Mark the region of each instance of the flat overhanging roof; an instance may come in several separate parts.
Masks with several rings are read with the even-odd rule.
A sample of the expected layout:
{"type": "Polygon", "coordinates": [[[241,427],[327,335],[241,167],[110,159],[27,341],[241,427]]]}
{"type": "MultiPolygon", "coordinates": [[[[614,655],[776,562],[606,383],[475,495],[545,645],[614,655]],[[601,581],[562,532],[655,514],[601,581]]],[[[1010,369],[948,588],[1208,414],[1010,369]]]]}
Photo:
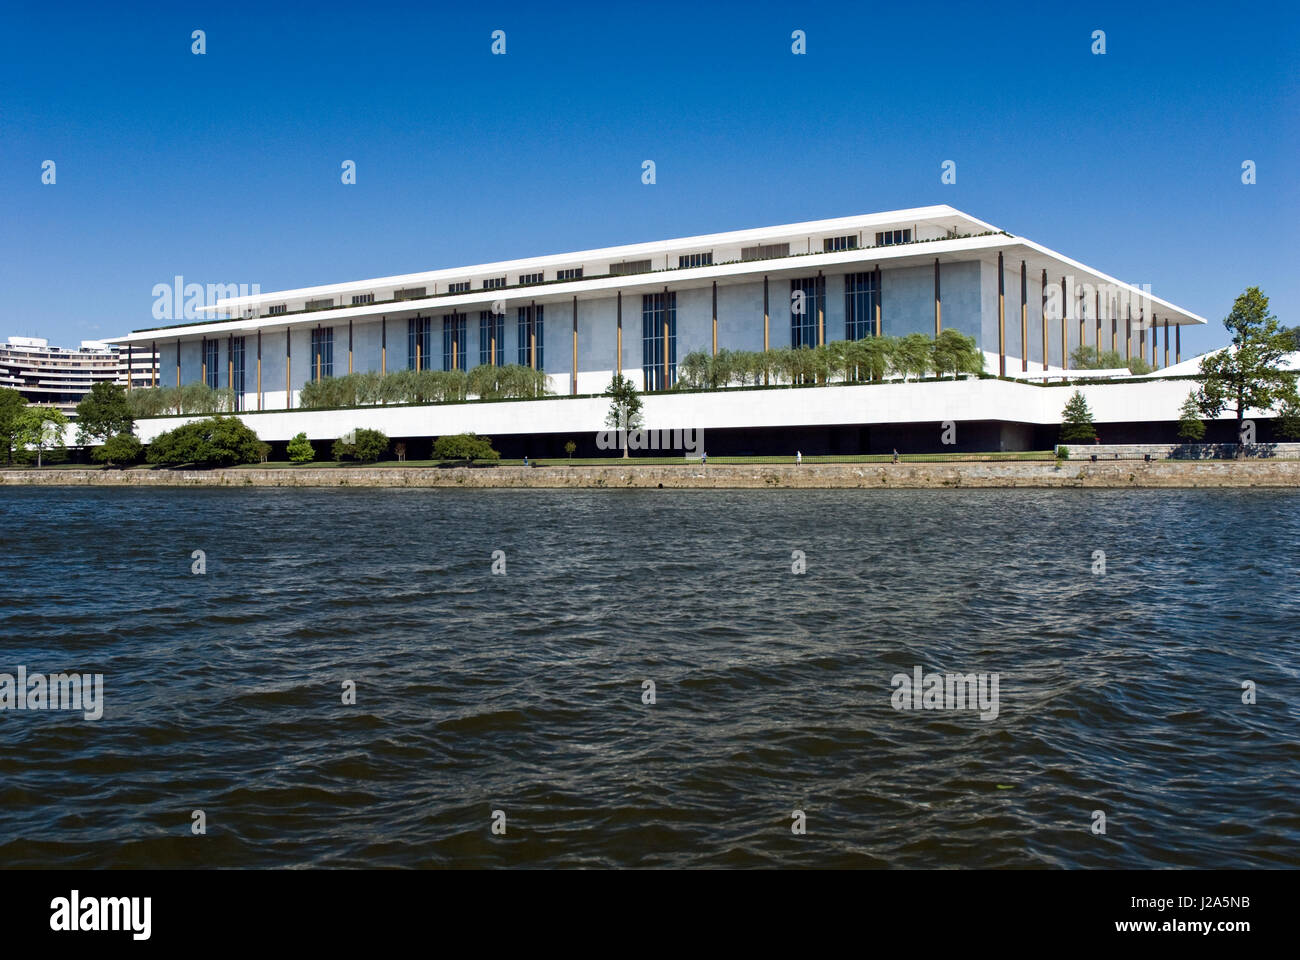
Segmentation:
{"type": "MultiPolygon", "coordinates": [[[[203,321],[137,331],[106,341],[118,344],[143,343],[162,338],[249,333],[392,316],[399,319],[418,314],[488,308],[503,301],[507,310],[526,303],[550,304],[604,298],[618,291],[632,294],[754,282],[763,277],[780,280],[807,276],[810,272],[916,266],[978,260],[993,264],[1002,252],[1009,293],[1019,300],[1014,275],[1021,260],[1032,277],[1047,269],[1050,284],[1070,276],[1074,285],[1103,286],[1135,304],[1134,319],[1141,313],[1175,325],[1205,324],[1207,320],[1166,300],[1031,241],[999,233],[876,247],[862,247],[830,253],[815,253],[616,276],[607,276],[434,296],[393,302],[335,307],[283,315],[203,321]]],[[[461,279],[471,273],[527,272],[580,260],[616,260],[724,244],[755,244],[789,236],[864,229],[904,222],[952,224],[948,229],[997,230],[946,205],[921,208],[556,255],[226,299],[199,310],[224,312],[309,297],[322,298],[385,287],[461,279]]]]}

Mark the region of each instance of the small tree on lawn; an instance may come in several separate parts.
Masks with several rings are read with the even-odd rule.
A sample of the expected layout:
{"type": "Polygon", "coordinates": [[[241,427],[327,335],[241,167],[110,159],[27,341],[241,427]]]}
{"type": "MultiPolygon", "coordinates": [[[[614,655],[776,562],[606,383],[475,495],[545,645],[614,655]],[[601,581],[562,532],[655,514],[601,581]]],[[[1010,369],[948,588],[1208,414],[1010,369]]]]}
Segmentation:
{"type": "Polygon", "coordinates": [[[1076,390],[1063,410],[1063,421],[1060,436],[1061,443],[1085,443],[1093,440],[1096,435],[1091,413],[1085,399],[1080,391],[1076,390]]]}
{"type": "Polygon", "coordinates": [[[623,457],[628,458],[628,435],[631,430],[640,429],[643,425],[642,405],[639,395],[631,381],[620,374],[616,374],[604,393],[612,401],[604,423],[608,428],[619,431],[622,439],[623,457]]]}
{"type": "Polygon", "coordinates": [[[564,449],[570,460],[571,460],[576,450],[576,444],[573,440],[569,440],[564,444],[564,449]]]}
{"type": "Polygon", "coordinates": [[[62,448],[68,419],[58,408],[31,405],[26,408],[21,421],[20,434],[23,444],[35,448],[37,455],[37,467],[42,467],[42,454],[44,450],[62,448]]]}
{"type": "Polygon", "coordinates": [[[1178,429],[1178,436],[1185,442],[1192,443],[1199,442],[1204,438],[1206,430],[1205,423],[1199,418],[1200,410],[1194,395],[1189,395],[1181,407],[1178,429]]]}
{"type": "Polygon", "coordinates": [[[1224,325],[1232,335],[1232,342],[1228,347],[1204,358],[1201,364],[1201,386],[1195,397],[1202,416],[1217,417],[1226,407],[1234,410],[1237,422],[1237,456],[1241,455],[1240,447],[1245,412],[1249,407],[1269,412],[1276,404],[1298,404],[1296,373],[1281,368],[1281,359],[1293,347],[1289,332],[1280,328],[1276,317],[1269,312],[1269,300],[1258,288],[1253,286],[1237,297],[1224,325]]]}
{"type": "Polygon", "coordinates": [[[1190,394],[1183,402],[1182,410],[1179,411],[1178,426],[1178,438],[1186,444],[1198,444],[1205,439],[1205,424],[1201,417],[1201,408],[1196,405],[1196,394],[1190,394]]]}
{"type": "Polygon", "coordinates": [[[302,463],[311,462],[315,456],[315,450],[304,432],[300,432],[289,441],[287,451],[290,461],[294,463],[302,463]]]}

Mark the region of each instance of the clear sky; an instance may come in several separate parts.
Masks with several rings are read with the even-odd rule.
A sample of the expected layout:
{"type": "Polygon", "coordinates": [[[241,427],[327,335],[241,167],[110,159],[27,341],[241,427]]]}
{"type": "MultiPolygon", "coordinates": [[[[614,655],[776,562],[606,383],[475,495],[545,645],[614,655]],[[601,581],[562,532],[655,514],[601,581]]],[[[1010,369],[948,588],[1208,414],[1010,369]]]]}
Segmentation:
{"type": "Polygon", "coordinates": [[[1300,136],[1300,5],[1289,4],[976,4],[759,3],[549,4],[246,4],[7,4],[0,24],[0,335],[36,335],[64,345],[152,325],[153,287],[181,274],[187,282],[260,284],[262,291],[943,202],[1152,291],[1212,321],[1184,337],[1184,357],[1227,341],[1220,321],[1245,286],[1261,285],[1284,324],[1300,324],[1300,136]],[[506,31],[506,55],[491,55],[491,33],[506,31]],[[807,33],[807,55],[790,52],[795,29],[807,33]],[[340,183],[344,160],[356,162],[357,184],[340,183]],[[957,164],[956,185],[939,181],[945,159],[957,164]],[[1092,31],[1105,30],[1106,54],[1092,54],[1092,31]],[[206,31],[206,54],[190,52],[195,29],[206,31]],[[45,160],[56,161],[56,184],[40,182],[45,160]],[[1257,184],[1240,182],[1245,160],[1256,163],[1257,184]],[[658,167],[654,186],[640,182],[647,158],[658,167]]]}

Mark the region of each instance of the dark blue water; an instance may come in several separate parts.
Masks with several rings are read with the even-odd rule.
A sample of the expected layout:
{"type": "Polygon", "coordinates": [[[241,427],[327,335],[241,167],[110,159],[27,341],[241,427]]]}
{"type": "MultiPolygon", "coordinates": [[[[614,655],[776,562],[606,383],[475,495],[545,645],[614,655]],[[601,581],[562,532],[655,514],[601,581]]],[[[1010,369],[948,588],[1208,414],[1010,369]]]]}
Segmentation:
{"type": "Polygon", "coordinates": [[[106,710],[98,722],[63,712],[0,711],[0,863],[12,866],[622,866],[1113,867],[1300,865],[1300,590],[1300,493],[1243,491],[529,491],[0,489],[0,670],[103,672],[106,710]],[[893,709],[891,676],[923,670],[999,673],[999,715],[893,709]],[[193,550],[206,551],[207,574],[191,574],[193,550]],[[793,810],[806,812],[807,835],[791,833],[793,810]],[[207,835],[191,833],[192,811],[205,811],[207,835]],[[505,551],[506,575],[492,575],[492,551],[505,551]],[[492,835],[492,811],[505,811],[506,835],[492,835]],[[791,573],[793,550],[805,551],[807,573],[791,573]],[[356,682],[357,705],[342,704],[343,682],[356,682]],[[655,681],[656,704],[642,704],[642,681],[655,681]],[[1245,680],[1257,684],[1257,703],[1242,704],[1245,680]],[[1106,812],[1106,834],[1093,833],[1093,810],[1106,812]],[[1106,575],[1092,573],[1095,550],[1106,552],[1106,575]]]}

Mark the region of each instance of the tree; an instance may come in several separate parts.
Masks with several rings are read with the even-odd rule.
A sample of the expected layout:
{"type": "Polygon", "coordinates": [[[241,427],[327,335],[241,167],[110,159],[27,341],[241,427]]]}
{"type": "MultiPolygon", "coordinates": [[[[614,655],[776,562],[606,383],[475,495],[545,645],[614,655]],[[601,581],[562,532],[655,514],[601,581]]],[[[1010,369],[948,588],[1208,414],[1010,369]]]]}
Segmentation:
{"type": "Polygon", "coordinates": [[[628,458],[628,433],[643,426],[642,404],[639,396],[631,381],[620,374],[616,374],[603,394],[611,399],[610,408],[606,416],[605,424],[608,428],[619,431],[623,444],[623,457],[628,458]]]}
{"type": "Polygon", "coordinates": [[[1284,440],[1291,441],[1300,440],[1300,404],[1286,403],[1281,409],[1274,421],[1274,434],[1284,440]]]}
{"type": "Polygon", "coordinates": [[[570,440],[565,442],[564,449],[571,461],[576,449],[576,443],[572,440],[570,440]]]}
{"type": "Polygon", "coordinates": [[[42,454],[44,450],[62,448],[64,444],[65,429],[68,423],[67,417],[58,408],[30,405],[23,411],[19,432],[22,446],[35,448],[37,455],[37,467],[42,466],[42,454]]]}
{"type": "Polygon", "coordinates": [[[954,329],[943,329],[938,336],[934,338],[930,346],[930,366],[940,376],[952,372],[954,380],[962,373],[978,374],[983,371],[984,365],[983,353],[979,348],[974,337],[965,335],[954,329]]]}
{"type": "Polygon", "coordinates": [[[1194,392],[1188,396],[1181,407],[1178,431],[1179,438],[1188,443],[1200,442],[1204,438],[1206,430],[1205,424],[1199,417],[1200,412],[1194,392]]]}
{"type": "Polygon", "coordinates": [[[362,462],[374,462],[381,458],[389,446],[389,438],[382,431],[364,428],[358,428],[335,441],[332,448],[332,454],[335,460],[352,459],[362,462]]]}
{"type": "Polygon", "coordinates": [[[1080,391],[1076,390],[1064,408],[1060,442],[1064,444],[1088,442],[1093,440],[1096,435],[1091,413],[1085,399],[1080,391]]]}
{"type": "Polygon", "coordinates": [[[305,432],[300,432],[289,441],[287,451],[290,461],[294,463],[304,463],[312,461],[315,457],[314,448],[306,436],[305,432]]]}
{"type": "Polygon", "coordinates": [[[16,390],[8,388],[0,388],[0,442],[5,448],[8,463],[13,464],[14,449],[22,445],[22,437],[25,431],[26,403],[21,394],[16,390]]]}
{"type": "Polygon", "coordinates": [[[159,435],[149,446],[147,456],[148,462],[167,465],[190,464],[203,467],[220,466],[259,462],[261,453],[261,443],[256,434],[236,416],[215,416],[206,419],[195,421],[159,435]]]}
{"type": "Polygon", "coordinates": [[[899,339],[893,352],[892,366],[895,371],[903,376],[905,381],[910,375],[919,378],[924,377],[931,369],[931,357],[932,339],[921,333],[912,333],[899,339]]]}
{"type": "Polygon", "coordinates": [[[434,445],[434,458],[440,460],[463,460],[468,463],[474,460],[499,460],[500,454],[491,447],[491,438],[481,437],[471,433],[448,435],[437,438],[434,445]]]}
{"type": "Polygon", "coordinates": [[[1237,422],[1238,457],[1245,411],[1250,408],[1268,411],[1280,403],[1300,404],[1296,383],[1296,373],[1281,369],[1281,361],[1292,345],[1289,333],[1279,328],[1277,318],[1269,312],[1268,299],[1257,287],[1251,286],[1237,298],[1224,324],[1233,337],[1230,346],[1203,358],[1201,365],[1201,386],[1196,395],[1199,410],[1205,416],[1216,417],[1227,407],[1234,410],[1237,422]]]}
{"type": "Polygon", "coordinates": [[[131,433],[119,433],[107,438],[104,443],[96,448],[92,456],[96,462],[104,463],[109,466],[131,464],[138,460],[143,449],[140,440],[131,433]]]}
{"type": "Polygon", "coordinates": [[[108,437],[118,434],[133,432],[134,415],[124,387],[104,380],[92,385],[91,389],[76,406],[78,433],[78,443],[84,446],[103,443],[108,437]]]}

